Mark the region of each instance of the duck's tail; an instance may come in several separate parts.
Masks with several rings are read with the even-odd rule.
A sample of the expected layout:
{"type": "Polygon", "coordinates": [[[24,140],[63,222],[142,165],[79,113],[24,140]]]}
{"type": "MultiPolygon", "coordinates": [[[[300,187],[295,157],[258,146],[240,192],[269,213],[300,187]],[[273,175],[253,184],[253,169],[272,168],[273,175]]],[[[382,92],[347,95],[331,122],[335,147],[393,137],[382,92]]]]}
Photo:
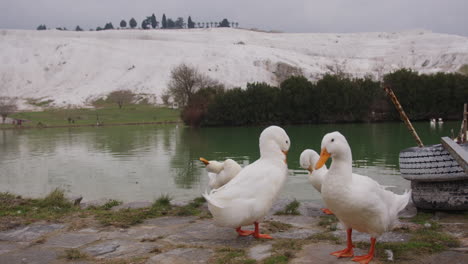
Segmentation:
{"type": "Polygon", "coordinates": [[[218,208],[223,208],[225,207],[221,205],[212,197],[211,196],[206,190],[205,193],[202,194],[203,196],[209,204],[218,208]]]}
{"type": "Polygon", "coordinates": [[[404,194],[400,195],[398,200],[399,200],[397,208],[397,214],[406,207],[409,202],[409,201],[411,198],[411,190],[405,190],[404,194]]]}

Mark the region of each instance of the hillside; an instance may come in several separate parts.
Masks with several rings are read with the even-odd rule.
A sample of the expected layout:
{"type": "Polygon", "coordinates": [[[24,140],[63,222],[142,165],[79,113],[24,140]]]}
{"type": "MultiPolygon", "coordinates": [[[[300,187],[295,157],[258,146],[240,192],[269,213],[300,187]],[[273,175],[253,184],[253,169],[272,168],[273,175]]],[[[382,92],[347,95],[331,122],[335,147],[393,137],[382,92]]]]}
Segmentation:
{"type": "MultiPolygon", "coordinates": [[[[119,89],[130,89],[138,93],[151,95],[161,104],[160,95],[167,85],[172,68],[183,62],[195,66],[202,72],[230,87],[240,86],[245,87],[246,82],[262,81],[272,84],[278,84],[276,73],[290,66],[300,68],[305,76],[313,80],[328,72],[339,70],[355,76],[362,76],[370,73],[375,76],[404,67],[427,73],[440,71],[449,72],[458,70],[461,65],[468,64],[468,37],[440,34],[420,30],[390,33],[384,32],[341,34],[295,33],[268,33],[226,28],[175,30],[116,30],[95,32],[0,30],[0,96],[19,97],[23,99],[33,98],[39,101],[53,100],[52,106],[83,106],[92,99],[104,96],[111,91],[119,89]]],[[[23,102],[21,108],[28,108],[23,102]]]]}

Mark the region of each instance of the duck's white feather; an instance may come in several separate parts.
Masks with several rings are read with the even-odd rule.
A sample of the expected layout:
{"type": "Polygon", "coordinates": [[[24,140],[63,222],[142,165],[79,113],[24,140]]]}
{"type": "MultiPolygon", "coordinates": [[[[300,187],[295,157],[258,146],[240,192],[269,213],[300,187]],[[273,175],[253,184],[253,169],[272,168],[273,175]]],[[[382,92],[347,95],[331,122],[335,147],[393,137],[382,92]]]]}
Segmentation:
{"type": "Polygon", "coordinates": [[[283,185],[287,176],[287,166],[285,162],[285,156],[281,150],[288,151],[290,143],[286,133],[281,128],[272,126],[264,130],[260,138],[260,148],[261,156],[258,160],[242,169],[233,179],[223,186],[217,189],[212,190],[204,196],[208,202],[209,209],[213,216],[215,224],[223,226],[236,228],[240,226],[249,225],[257,221],[261,221],[263,217],[267,214],[283,185]],[[284,146],[279,145],[276,141],[284,140],[286,143],[282,142],[284,146]],[[274,140],[270,140],[273,136],[274,140]]]}
{"type": "Polygon", "coordinates": [[[207,166],[209,180],[209,184],[210,189],[216,189],[224,185],[235,177],[242,169],[242,168],[238,163],[231,159],[228,159],[221,163],[216,161],[211,161],[207,166]],[[212,169],[211,164],[216,164],[215,169],[212,169]]]}
{"type": "Polygon", "coordinates": [[[337,132],[333,132],[325,136],[322,142],[322,149],[326,148],[333,158],[331,166],[326,175],[322,184],[322,197],[326,205],[347,228],[355,229],[361,232],[369,233],[373,237],[377,238],[384,232],[391,230],[397,219],[397,215],[408,203],[410,196],[410,192],[399,195],[387,190],[375,181],[365,176],[352,174],[352,161],[351,150],[344,136],[337,132]]]}

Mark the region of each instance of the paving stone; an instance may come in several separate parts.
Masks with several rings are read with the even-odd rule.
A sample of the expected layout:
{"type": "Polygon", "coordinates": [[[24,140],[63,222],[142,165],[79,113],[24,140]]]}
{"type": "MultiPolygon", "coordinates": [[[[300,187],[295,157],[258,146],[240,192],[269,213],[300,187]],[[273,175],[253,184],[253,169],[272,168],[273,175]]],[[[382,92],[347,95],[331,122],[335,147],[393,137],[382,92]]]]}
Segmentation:
{"type": "MultiPolygon", "coordinates": [[[[405,233],[389,232],[385,232],[382,236],[378,238],[377,243],[380,241],[381,242],[408,242],[411,236],[412,235],[405,233]]],[[[352,234],[352,238],[353,242],[370,242],[370,235],[366,233],[362,233],[355,230],[353,230],[352,234]]],[[[338,230],[331,233],[336,236],[341,238],[344,241],[346,241],[346,231],[342,230],[338,230]]]]}
{"type": "MultiPolygon", "coordinates": [[[[343,245],[336,245],[321,243],[317,243],[315,244],[310,244],[303,247],[301,251],[296,254],[296,258],[290,261],[289,263],[294,264],[349,264],[356,264],[356,262],[351,261],[351,258],[342,258],[338,259],[337,257],[330,255],[330,253],[336,251],[344,249],[346,247],[343,245]]],[[[354,249],[355,255],[362,255],[368,252],[358,249],[354,249]]],[[[374,264],[381,263],[374,260],[372,263],[374,264]]]]}
{"type": "Polygon", "coordinates": [[[213,220],[202,220],[180,229],[174,234],[170,235],[163,239],[164,240],[174,244],[196,245],[205,246],[217,246],[222,245],[226,247],[241,248],[247,248],[254,244],[255,240],[252,236],[244,237],[239,237],[233,228],[219,227],[213,224],[213,220]]]}
{"type": "Polygon", "coordinates": [[[123,209],[137,209],[151,207],[152,205],[152,203],[148,201],[134,201],[136,202],[131,202],[122,204],[117,206],[112,207],[111,211],[117,211],[123,209]]]}
{"type": "Polygon", "coordinates": [[[260,261],[271,256],[273,254],[271,253],[272,245],[270,244],[263,244],[252,247],[248,251],[248,257],[255,260],[260,261]]]}
{"type": "Polygon", "coordinates": [[[152,257],[145,263],[148,264],[187,264],[208,263],[208,261],[213,254],[213,250],[209,249],[195,248],[178,248],[152,257]]]}
{"type": "Polygon", "coordinates": [[[48,264],[54,261],[58,257],[58,253],[53,250],[40,247],[31,247],[20,251],[16,251],[11,253],[0,255],[0,263],[11,264],[48,264]]]}
{"type": "Polygon", "coordinates": [[[65,233],[50,238],[43,244],[46,246],[52,247],[73,248],[77,248],[87,244],[91,243],[100,239],[100,235],[96,234],[71,233],[65,233]]]}
{"type": "Polygon", "coordinates": [[[118,241],[106,241],[83,249],[83,252],[93,256],[97,256],[109,253],[116,251],[117,248],[120,247],[118,241]]]}
{"type": "Polygon", "coordinates": [[[43,235],[65,227],[65,225],[61,224],[34,224],[22,227],[11,230],[0,232],[0,241],[23,242],[30,242],[38,238],[43,235]]]}
{"type": "Polygon", "coordinates": [[[187,225],[194,222],[194,221],[199,218],[192,216],[188,216],[190,217],[162,217],[145,220],[143,224],[146,225],[164,227],[170,226],[174,226],[187,225]]]}
{"type": "Polygon", "coordinates": [[[21,245],[17,243],[11,242],[0,242],[0,255],[6,253],[7,253],[20,248],[21,245]]]}
{"type": "Polygon", "coordinates": [[[445,251],[440,253],[425,257],[421,257],[416,259],[410,263],[414,264],[440,264],[444,263],[457,264],[464,264],[468,263],[468,254],[460,252],[449,251],[445,251]]]}
{"type": "Polygon", "coordinates": [[[114,251],[96,256],[96,258],[100,259],[125,258],[130,258],[136,256],[140,256],[146,254],[150,252],[156,248],[160,249],[164,246],[157,243],[149,242],[138,242],[130,240],[113,240],[115,244],[119,245],[114,251]]]}
{"type": "Polygon", "coordinates": [[[272,234],[271,233],[272,237],[277,238],[297,239],[305,239],[316,233],[320,233],[321,231],[316,230],[302,229],[294,229],[292,230],[288,230],[283,232],[279,232],[272,234]]]}
{"type": "Polygon", "coordinates": [[[318,217],[300,216],[284,215],[273,215],[275,216],[267,217],[266,220],[273,221],[277,221],[290,224],[296,227],[313,229],[317,230],[321,230],[321,229],[318,225],[318,224],[320,220],[318,217]]]}

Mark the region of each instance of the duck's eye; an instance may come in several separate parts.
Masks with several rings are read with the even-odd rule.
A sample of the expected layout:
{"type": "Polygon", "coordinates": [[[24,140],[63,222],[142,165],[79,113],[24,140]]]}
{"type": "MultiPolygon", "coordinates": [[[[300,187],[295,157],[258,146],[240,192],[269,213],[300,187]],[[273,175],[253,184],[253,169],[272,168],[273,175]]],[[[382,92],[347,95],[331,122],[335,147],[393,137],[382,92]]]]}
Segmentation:
{"type": "Polygon", "coordinates": [[[290,143],[288,142],[290,141],[286,140],[286,144],[290,143]]]}
{"type": "Polygon", "coordinates": [[[331,142],[334,142],[334,139],[331,139],[331,142]]]}

